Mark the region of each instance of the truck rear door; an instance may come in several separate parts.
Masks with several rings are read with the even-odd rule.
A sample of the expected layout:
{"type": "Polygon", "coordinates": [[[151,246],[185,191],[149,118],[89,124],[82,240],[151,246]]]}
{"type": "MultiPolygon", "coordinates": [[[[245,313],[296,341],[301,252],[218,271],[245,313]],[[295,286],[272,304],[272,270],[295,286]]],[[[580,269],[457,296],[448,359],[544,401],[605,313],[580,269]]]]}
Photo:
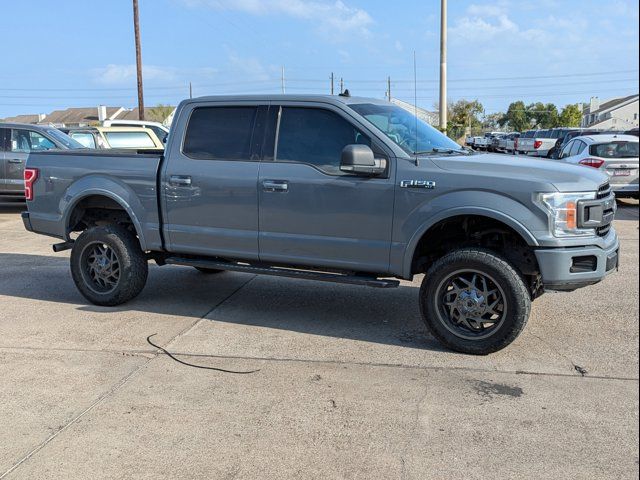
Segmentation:
{"type": "Polygon", "coordinates": [[[183,138],[171,141],[161,176],[165,243],[169,251],[241,259],[258,260],[258,208],[257,185],[259,157],[255,150],[252,140],[254,130],[261,130],[260,121],[267,107],[258,108],[258,104],[209,102],[187,105],[180,116],[187,122],[183,138]]]}

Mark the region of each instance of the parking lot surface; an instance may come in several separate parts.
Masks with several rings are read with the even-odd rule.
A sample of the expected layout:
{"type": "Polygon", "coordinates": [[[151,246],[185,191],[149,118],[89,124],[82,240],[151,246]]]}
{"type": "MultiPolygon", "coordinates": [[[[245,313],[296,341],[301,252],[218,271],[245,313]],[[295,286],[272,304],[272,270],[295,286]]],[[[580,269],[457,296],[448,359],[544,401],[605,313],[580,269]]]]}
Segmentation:
{"type": "Polygon", "coordinates": [[[387,290],[230,273],[208,276],[189,268],[151,266],[148,285],[137,299],[117,308],[89,306],[75,288],[69,272],[68,253],[52,254],[53,239],[25,232],[19,217],[23,204],[0,204],[0,478],[156,478],[313,479],[538,478],[638,478],[638,201],[622,201],[615,224],[622,246],[620,271],[599,284],[571,293],[549,293],[536,301],[526,331],[508,349],[482,358],[448,352],[426,333],[419,315],[417,297],[420,278],[387,290]],[[256,373],[240,375],[183,366],[146,342],[153,333],[153,340],[187,363],[256,373]]]}

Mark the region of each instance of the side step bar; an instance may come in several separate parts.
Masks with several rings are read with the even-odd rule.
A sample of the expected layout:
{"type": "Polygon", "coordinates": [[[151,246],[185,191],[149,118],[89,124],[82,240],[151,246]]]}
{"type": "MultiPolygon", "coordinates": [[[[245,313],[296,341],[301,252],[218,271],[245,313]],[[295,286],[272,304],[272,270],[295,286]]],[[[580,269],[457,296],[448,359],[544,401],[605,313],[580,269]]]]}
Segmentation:
{"type": "Polygon", "coordinates": [[[397,280],[379,279],[375,277],[349,275],[320,272],[273,267],[259,266],[203,259],[197,259],[177,257],[167,257],[164,262],[167,264],[206,268],[275,276],[287,277],[301,279],[358,285],[379,288],[393,288],[398,287],[400,282],[397,280]]]}

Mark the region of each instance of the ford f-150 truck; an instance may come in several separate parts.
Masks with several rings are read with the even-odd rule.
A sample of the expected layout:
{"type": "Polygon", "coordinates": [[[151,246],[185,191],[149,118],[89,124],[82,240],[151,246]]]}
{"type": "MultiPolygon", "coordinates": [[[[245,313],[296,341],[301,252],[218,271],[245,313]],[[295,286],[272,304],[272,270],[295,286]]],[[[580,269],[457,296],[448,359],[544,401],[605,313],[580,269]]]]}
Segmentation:
{"type": "Polygon", "coordinates": [[[164,264],[193,266],[201,272],[238,271],[386,288],[424,273],[418,296],[422,317],[434,336],[451,349],[474,354],[488,354],[509,345],[525,327],[533,300],[547,290],[572,290],[598,282],[617,267],[619,243],[612,224],[616,206],[606,176],[593,169],[534,159],[524,162],[513,157],[473,154],[401,108],[384,101],[347,96],[267,95],[212,97],[185,100],[179,105],[164,154],[145,152],[65,151],[33,152],[28,160],[24,178],[28,209],[22,216],[27,230],[63,239],[53,251],[71,248],[70,271],[79,291],[93,304],[112,306],[131,300],[145,287],[149,260],[164,264]]]}

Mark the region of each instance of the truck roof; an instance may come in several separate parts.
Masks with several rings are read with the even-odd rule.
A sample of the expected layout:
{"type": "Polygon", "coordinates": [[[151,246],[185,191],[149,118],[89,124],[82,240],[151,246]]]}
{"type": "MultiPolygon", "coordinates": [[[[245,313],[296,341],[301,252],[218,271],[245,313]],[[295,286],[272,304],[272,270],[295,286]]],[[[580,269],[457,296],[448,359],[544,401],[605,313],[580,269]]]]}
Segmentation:
{"type": "Polygon", "coordinates": [[[250,95],[223,95],[205,96],[184,100],[184,104],[207,102],[264,101],[291,101],[314,102],[321,102],[335,104],[349,104],[370,103],[384,105],[391,105],[387,100],[364,97],[360,97],[336,95],[300,94],[252,94],[250,95]]]}

